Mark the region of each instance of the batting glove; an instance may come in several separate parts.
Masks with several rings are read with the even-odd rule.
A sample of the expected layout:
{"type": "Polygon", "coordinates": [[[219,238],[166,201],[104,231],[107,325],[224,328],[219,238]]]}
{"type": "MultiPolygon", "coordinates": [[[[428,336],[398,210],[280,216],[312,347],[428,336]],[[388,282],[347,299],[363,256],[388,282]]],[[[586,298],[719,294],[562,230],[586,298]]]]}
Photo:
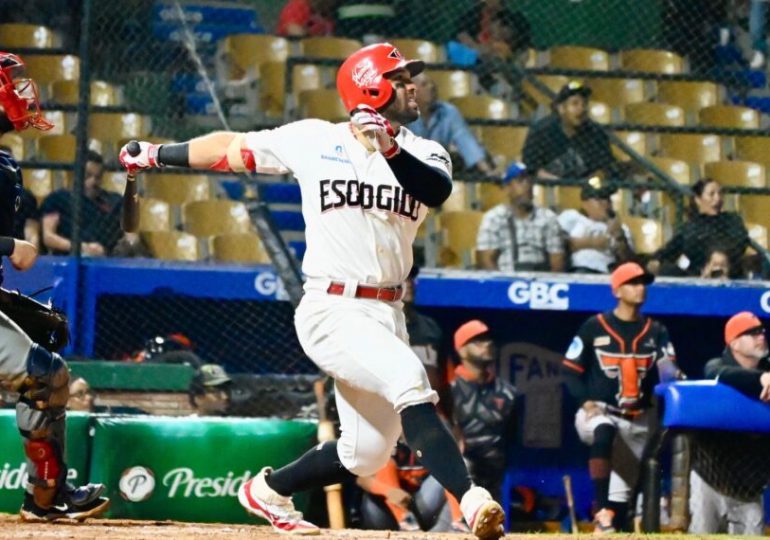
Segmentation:
{"type": "Polygon", "coordinates": [[[133,157],[127,150],[128,143],[121,148],[119,155],[119,160],[122,166],[126,169],[128,173],[133,174],[138,171],[150,168],[157,168],[163,166],[158,161],[158,152],[161,145],[140,141],[139,143],[140,149],[139,153],[133,157]]]}
{"type": "Polygon", "coordinates": [[[385,118],[373,108],[367,105],[361,104],[356,107],[353,112],[351,117],[351,121],[353,125],[369,138],[375,149],[382,153],[387,160],[395,155],[401,150],[395,139],[395,133],[389,121],[385,118]]]}

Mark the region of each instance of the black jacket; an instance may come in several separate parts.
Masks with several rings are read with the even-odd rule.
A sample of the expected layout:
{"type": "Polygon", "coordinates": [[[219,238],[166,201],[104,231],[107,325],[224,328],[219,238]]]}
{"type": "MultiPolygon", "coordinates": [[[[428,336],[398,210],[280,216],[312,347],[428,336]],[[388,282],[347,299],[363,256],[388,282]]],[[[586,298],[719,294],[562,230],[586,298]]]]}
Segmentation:
{"type": "Polygon", "coordinates": [[[729,347],[726,347],[721,356],[712,359],[708,361],[704,369],[704,376],[709,379],[716,379],[720,382],[732,387],[751,398],[758,399],[762,389],[760,378],[764,372],[770,371],[770,360],[766,357],[761,359],[756,369],[751,369],[740,366],[734,357],[729,347]]]}

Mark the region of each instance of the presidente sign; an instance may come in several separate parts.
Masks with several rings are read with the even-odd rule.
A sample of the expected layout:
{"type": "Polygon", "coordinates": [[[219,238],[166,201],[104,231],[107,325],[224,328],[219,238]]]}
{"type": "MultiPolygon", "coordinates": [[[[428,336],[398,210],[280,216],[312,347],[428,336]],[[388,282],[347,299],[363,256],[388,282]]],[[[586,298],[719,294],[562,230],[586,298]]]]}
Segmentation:
{"type": "MultiPolygon", "coordinates": [[[[160,487],[163,491],[162,495],[170,499],[179,498],[186,498],[237,497],[238,488],[256,474],[249,470],[242,472],[229,471],[223,476],[217,476],[197,475],[191,467],[177,467],[165,473],[160,483],[160,487]]],[[[150,498],[159,487],[156,482],[154,472],[150,468],[142,466],[134,466],[127,469],[122,473],[119,485],[120,494],[125,500],[133,502],[141,502],[150,498]]]]}

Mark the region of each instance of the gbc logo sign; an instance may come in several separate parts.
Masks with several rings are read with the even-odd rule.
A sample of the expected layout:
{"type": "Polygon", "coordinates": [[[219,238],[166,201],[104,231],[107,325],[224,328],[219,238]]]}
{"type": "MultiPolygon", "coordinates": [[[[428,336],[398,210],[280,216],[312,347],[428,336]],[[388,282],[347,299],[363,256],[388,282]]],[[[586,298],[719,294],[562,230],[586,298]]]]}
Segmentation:
{"type": "Polygon", "coordinates": [[[760,298],[760,306],[762,310],[766,313],[770,313],[770,291],[765,291],[760,298]]]}
{"type": "Polygon", "coordinates": [[[288,300],[288,295],[280,278],[271,272],[262,272],[257,275],[254,282],[255,291],[265,296],[273,296],[274,294],[276,300],[288,300]]]}
{"type": "Polygon", "coordinates": [[[534,281],[530,282],[526,281],[514,281],[510,286],[508,290],[508,296],[512,303],[520,305],[528,304],[531,309],[566,310],[569,308],[569,285],[565,283],[556,283],[552,284],[534,281]]]}

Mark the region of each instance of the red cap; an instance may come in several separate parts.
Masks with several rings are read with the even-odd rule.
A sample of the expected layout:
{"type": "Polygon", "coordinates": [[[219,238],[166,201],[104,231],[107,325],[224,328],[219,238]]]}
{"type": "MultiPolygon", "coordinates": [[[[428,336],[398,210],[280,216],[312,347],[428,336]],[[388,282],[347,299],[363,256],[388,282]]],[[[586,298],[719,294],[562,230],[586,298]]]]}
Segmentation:
{"type": "Polygon", "coordinates": [[[640,277],[644,277],[644,283],[649,284],[653,282],[656,276],[647,272],[638,264],[634,262],[628,262],[619,266],[612,272],[610,281],[612,290],[614,291],[624,284],[632,280],[640,277]]]}
{"type": "Polygon", "coordinates": [[[732,316],[725,325],[725,342],[728,346],[732,341],[746,332],[755,328],[763,326],[762,325],[761,321],[751,312],[744,311],[732,316]]]}
{"type": "Polygon", "coordinates": [[[455,350],[458,350],[472,339],[478,336],[489,332],[489,328],[482,322],[478,320],[472,320],[465,323],[457,329],[454,335],[454,342],[455,350]]]}

